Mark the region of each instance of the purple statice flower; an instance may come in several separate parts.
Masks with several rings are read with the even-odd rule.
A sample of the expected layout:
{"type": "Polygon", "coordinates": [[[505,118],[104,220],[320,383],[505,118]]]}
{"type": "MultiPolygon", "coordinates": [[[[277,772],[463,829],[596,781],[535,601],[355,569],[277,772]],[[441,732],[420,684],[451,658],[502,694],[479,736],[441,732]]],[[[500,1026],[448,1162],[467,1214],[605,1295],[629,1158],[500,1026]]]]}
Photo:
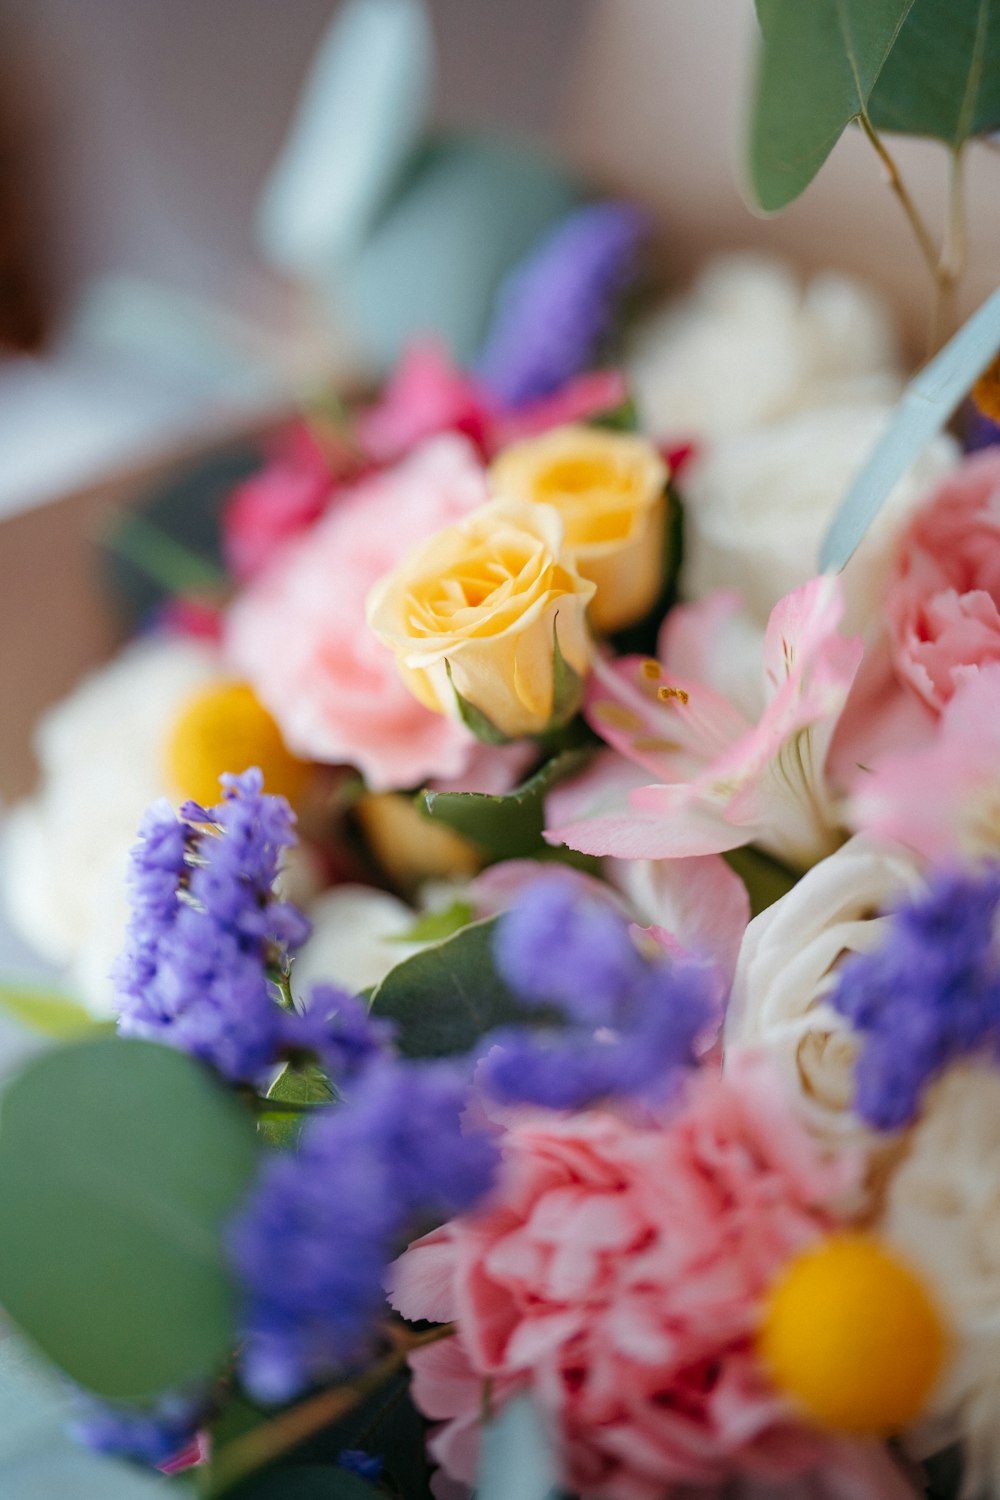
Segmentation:
{"type": "Polygon", "coordinates": [[[271,979],[308,935],[309,923],[294,906],[278,900],[272,891],[284,850],[294,843],[293,815],[285,799],[263,793],[261,771],[252,768],[239,776],[222,776],[223,800],[211,810],[187,803],[177,817],[164,800],[149,810],[140,829],[140,840],[132,852],[129,885],[132,910],[125,947],[114,972],[120,1033],[162,1042],[201,1058],[231,1080],[251,1080],[275,1058],[283,1043],[285,1022],[271,979]]]}
{"type": "Polygon", "coordinates": [[[526,1101],[557,1109],[577,1109],[607,1097],[636,1098],[652,1104],[662,1101],[683,1070],[695,1064],[697,1039],[712,1019],[714,992],[710,971],[696,960],[645,960],[632,941],[626,919],[606,901],[586,895],[556,877],[536,884],[499,922],[494,950],[500,974],[526,1006],[549,1005],[562,1012],[569,1024],[565,1028],[538,1031],[514,1026],[492,1033],[477,1073],[478,1086],[502,1102],[526,1101]]]}
{"type": "Polygon", "coordinates": [[[338,1455],[337,1460],[338,1466],[374,1484],[380,1479],[383,1467],[383,1460],[380,1456],[372,1455],[362,1449],[342,1449],[338,1455]]]}
{"type": "Polygon", "coordinates": [[[962,427],[962,437],[963,447],[966,453],[974,452],[1000,443],[1000,425],[978,409],[974,402],[970,401],[965,405],[962,427]]]}
{"type": "Polygon", "coordinates": [[[390,1055],[397,1027],[391,1021],[374,1017],[363,1000],[327,983],[319,983],[312,986],[301,1011],[286,1014],[284,1020],[285,1053],[294,1060],[303,1053],[318,1062],[333,1083],[340,1085],[357,1077],[363,1069],[379,1058],[390,1055]]]}
{"type": "Polygon", "coordinates": [[[910,1123],[918,1111],[923,1090],[948,1064],[965,1055],[985,1051],[1000,1060],[1000,948],[997,931],[1000,902],[1000,865],[991,864],[971,872],[943,872],[932,881],[927,891],[896,909],[886,941],[872,953],[852,955],[841,964],[830,1001],[861,1036],[862,1048],[855,1066],[855,1109],[861,1118],[879,1130],[894,1130],[910,1123]]]}
{"type": "Polygon", "coordinates": [[[260,1400],[288,1400],[310,1383],[354,1366],[369,1353],[384,1300],[382,1282],[387,1265],[412,1236],[470,1207],[491,1187],[497,1159],[492,1138],[482,1130],[462,1128],[469,1083],[464,1071],[448,1063],[407,1063],[386,1059],[370,1064],[359,1076],[346,1101],[307,1122],[295,1153],[276,1153],[265,1165],[253,1195],[232,1228],[229,1253],[245,1297],[241,1375],[248,1390],[260,1400]]]}
{"type": "Polygon", "coordinates": [[[166,1467],[193,1446],[207,1406],[205,1394],[191,1395],[170,1394],[160,1397],[149,1409],[103,1401],[80,1389],[75,1393],[76,1413],[70,1425],[70,1433],[76,1441],[95,1451],[131,1459],[152,1467],[166,1467]]]}
{"type": "Polygon", "coordinates": [[[505,406],[517,407],[546,396],[586,368],[612,330],[619,296],[636,274],[640,246],[650,227],[647,217],[635,206],[624,202],[608,201],[585,206],[569,214],[533,252],[512,269],[498,291],[495,313],[476,370],[482,381],[505,406]]]}

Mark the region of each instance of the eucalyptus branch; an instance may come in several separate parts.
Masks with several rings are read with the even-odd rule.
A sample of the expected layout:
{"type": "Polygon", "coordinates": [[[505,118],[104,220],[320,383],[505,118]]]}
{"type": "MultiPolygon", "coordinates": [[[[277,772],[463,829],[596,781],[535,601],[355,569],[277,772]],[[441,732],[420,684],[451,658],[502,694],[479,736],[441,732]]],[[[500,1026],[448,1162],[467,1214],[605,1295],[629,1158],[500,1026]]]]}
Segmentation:
{"type": "Polygon", "coordinates": [[[886,171],[889,185],[897,197],[912,228],[922,255],[935,281],[939,281],[939,270],[940,256],[934,239],[905,184],[895,161],[864,109],[858,117],[863,131],[878,155],[886,171]]]}
{"type": "Polygon", "coordinates": [[[391,1330],[392,1348],[368,1369],[351,1381],[325,1390],[222,1447],[213,1459],[207,1495],[213,1500],[251,1473],[276,1459],[328,1425],[341,1419],[401,1369],[412,1351],[452,1336],[456,1330],[453,1324],[446,1324],[417,1335],[396,1327],[391,1330]]]}

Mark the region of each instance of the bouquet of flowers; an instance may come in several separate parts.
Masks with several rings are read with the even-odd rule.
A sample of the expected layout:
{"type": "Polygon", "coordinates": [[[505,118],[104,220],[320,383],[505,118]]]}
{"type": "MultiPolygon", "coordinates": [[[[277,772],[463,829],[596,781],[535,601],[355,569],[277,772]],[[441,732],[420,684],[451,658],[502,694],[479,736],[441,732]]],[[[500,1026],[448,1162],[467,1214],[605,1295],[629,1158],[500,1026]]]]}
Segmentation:
{"type": "MultiPolygon", "coordinates": [[[[0,1104],[0,1303],[29,1340],[0,1342],[0,1385],[31,1428],[0,1440],[32,1495],[268,1497],[532,1500],[688,1500],[699,1495],[878,1500],[1000,1492],[1000,468],[996,298],[956,335],[905,393],[885,310],[867,290],[828,274],[803,287],[779,264],[730,257],[634,332],[619,367],[604,362],[622,291],[635,272],[646,220],[626,203],[577,208],[507,279],[477,369],[463,370],[432,340],[412,346],[375,400],[295,422],[223,509],[224,591],[174,596],[124,652],[48,715],[39,732],[42,785],[10,818],[6,901],[21,930],[72,974],[77,999],[6,991],[4,1002],[53,1038],[7,1085],[0,1104]],[[966,452],[942,429],[972,389],[966,452]]],[[[753,130],[754,185],[767,208],[801,191],[844,125],[856,118],[887,160],[881,125],[947,138],[957,174],[966,140],[1000,124],[999,19],[988,4],[800,5],[759,0],[763,44],[753,130]],[[957,127],[945,106],[976,72],[957,127]]],[[[942,336],[957,268],[954,231],[941,255],[895,174],[933,260],[942,336]]]]}

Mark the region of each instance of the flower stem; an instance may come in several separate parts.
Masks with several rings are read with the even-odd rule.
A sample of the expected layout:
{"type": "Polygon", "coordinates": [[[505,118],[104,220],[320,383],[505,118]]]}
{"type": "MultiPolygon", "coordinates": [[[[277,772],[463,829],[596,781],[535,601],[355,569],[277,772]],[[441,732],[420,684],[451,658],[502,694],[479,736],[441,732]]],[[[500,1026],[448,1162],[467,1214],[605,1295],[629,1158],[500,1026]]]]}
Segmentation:
{"type": "Polygon", "coordinates": [[[866,111],[862,111],[859,118],[862,129],[878,155],[886,171],[889,185],[897,197],[912,228],[922,255],[936,282],[939,275],[939,254],[934,240],[916,204],[905,185],[895,160],[871,122],[866,111]]]}
{"type": "Polygon", "coordinates": [[[420,1334],[393,1330],[393,1347],[367,1370],[353,1380],[323,1391],[222,1447],[213,1458],[207,1494],[213,1500],[246,1476],[290,1450],[319,1430],[344,1417],[402,1368],[413,1350],[454,1335],[454,1324],[445,1324],[420,1334]]]}

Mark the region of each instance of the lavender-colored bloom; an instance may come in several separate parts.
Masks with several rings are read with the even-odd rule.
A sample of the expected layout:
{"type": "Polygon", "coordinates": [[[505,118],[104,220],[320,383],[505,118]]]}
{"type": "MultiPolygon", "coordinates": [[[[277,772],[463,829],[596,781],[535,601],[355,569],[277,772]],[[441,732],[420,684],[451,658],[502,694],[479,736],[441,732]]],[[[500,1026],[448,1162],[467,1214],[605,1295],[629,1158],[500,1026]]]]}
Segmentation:
{"type": "Polygon", "coordinates": [[[132,858],[129,885],[133,910],[124,951],[114,969],[120,1033],[163,1042],[201,1058],[233,1080],[252,1079],[274,1060],[284,1042],[285,1023],[270,977],[308,936],[309,924],[296,908],[275,898],[273,888],[284,850],[295,842],[292,812],[283,798],[263,794],[261,771],[252,768],[240,776],[223,776],[223,802],[209,810],[188,803],[177,818],[164,800],[146,814],[132,858]]]}
{"type": "Polygon", "coordinates": [[[932,881],[929,891],[897,908],[886,942],[873,953],[853,955],[842,964],[830,1001],[862,1036],[863,1046],[855,1067],[855,1108],[860,1117],[879,1130],[894,1130],[907,1124],[917,1115],[923,1090],[948,1064],[965,1055],[985,1051],[1000,1060],[1000,948],[996,932],[1000,905],[1000,865],[991,865],[972,872],[945,872],[932,881]]]}
{"type": "Polygon", "coordinates": [[[471,1206],[491,1185],[496,1163],[496,1148],[484,1131],[462,1128],[469,1083],[463,1071],[447,1063],[403,1063],[383,1059],[364,1069],[347,1101],[307,1123],[296,1153],[276,1154],[265,1166],[253,1195],[230,1233],[231,1258],[246,1298],[241,1374],[248,1389],[261,1400],[278,1401],[291,1398],[307,1384],[356,1365],[372,1348],[374,1325],[384,1307],[382,1281],[387,1264],[412,1235],[471,1206]]]}
{"type": "Polygon", "coordinates": [[[286,1014],[284,1030],[286,1052],[294,1059],[297,1054],[307,1054],[319,1063],[332,1082],[339,1085],[357,1077],[361,1071],[379,1058],[389,1055],[396,1030],[394,1023],[371,1015],[365,1002],[359,997],[350,995],[330,984],[314,984],[300,1013],[286,1014]]]}
{"type": "Polygon", "coordinates": [[[966,453],[974,452],[1000,443],[1000,425],[987,416],[970,400],[965,407],[962,428],[963,447],[966,453]]]}
{"type": "Polygon", "coordinates": [[[619,296],[636,273],[639,249],[650,227],[646,216],[632,204],[610,201],[582,207],[571,214],[526,258],[511,271],[499,290],[496,309],[476,371],[484,383],[504,405],[516,407],[549,394],[586,368],[612,330],[619,296]]]}
{"type": "Polygon", "coordinates": [[[644,960],[631,940],[626,920],[610,904],[578,892],[556,879],[535,884],[499,923],[495,947],[498,968],[508,985],[529,1005],[548,1003],[562,1010],[571,1023],[563,1030],[537,1032],[518,1026],[493,1033],[477,1073],[478,1085],[503,1102],[527,1101],[558,1109],[580,1108],[606,1097],[631,1097],[657,1104],[668,1094],[683,1069],[694,1065],[696,1041],[712,1017],[713,987],[709,970],[694,960],[644,960]]]}
{"type": "Polygon", "coordinates": [[[132,1459],[152,1467],[166,1466],[193,1444],[206,1410],[206,1401],[203,1393],[196,1396],[171,1394],[163,1396],[147,1409],[102,1401],[80,1390],[76,1395],[77,1413],[69,1428],[74,1440],[96,1451],[132,1459]]]}

